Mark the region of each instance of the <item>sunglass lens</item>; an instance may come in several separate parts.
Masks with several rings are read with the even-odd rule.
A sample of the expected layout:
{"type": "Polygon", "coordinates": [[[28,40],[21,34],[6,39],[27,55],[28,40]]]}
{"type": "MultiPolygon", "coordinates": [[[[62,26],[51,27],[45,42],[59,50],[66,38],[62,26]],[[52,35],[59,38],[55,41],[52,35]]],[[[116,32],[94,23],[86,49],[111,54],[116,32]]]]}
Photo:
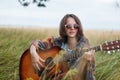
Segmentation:
{"type": "Polygon", "coordinates": [[[71,29],[71,25],[69,24],[68,23],[65,27],[68,29],[71,29]]]}
{"type": "MultiPolygon", "coordinates": [[[[71,24],[67,24],[64,26],[68,29],[72,29],[72,25],[71,24]]],[[[79,27],[79,25],[78,24],[74,24],[73,28],[74,26],[74,29],[78,29],[79,27]]]]}
{"type": "Polygon", "coordinates": [[[79,27],[78,23],[77,25],[76,23],[74,26],[75,29],[78,29],[79,27]]]}

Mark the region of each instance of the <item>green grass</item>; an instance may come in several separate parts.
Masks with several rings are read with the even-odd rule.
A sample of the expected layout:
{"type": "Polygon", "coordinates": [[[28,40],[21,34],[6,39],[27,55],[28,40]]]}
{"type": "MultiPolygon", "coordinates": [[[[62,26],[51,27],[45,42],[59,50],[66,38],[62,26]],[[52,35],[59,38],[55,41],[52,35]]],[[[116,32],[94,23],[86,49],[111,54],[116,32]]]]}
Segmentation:
{"type": "MultiPolygon", "coordinates": [[[[0,28],[0,80],[19,80],[19,64],[20,58],[23,52],[28,48],[29,48],[30,44],[32,40],[40,39],[44,39],[50,35],[58,36],[58,30],[56,29],[31,29],[19,28],[21,29],[15,28],[0,28]]],[[[120,80],[120,52],[118,52],[108,55],[110,54],[106,54],[106,52],[96,52],[95,56],[96,60],[96,80],[120,80]]],[[[91,46],[95,46],[100,44],[107,40],[110,41],[118,39],[120,39],[120,31],[109,31],[91,30],[87,30],[86,29],[85,34],[90,41],[91,45],[91,46]]]]}

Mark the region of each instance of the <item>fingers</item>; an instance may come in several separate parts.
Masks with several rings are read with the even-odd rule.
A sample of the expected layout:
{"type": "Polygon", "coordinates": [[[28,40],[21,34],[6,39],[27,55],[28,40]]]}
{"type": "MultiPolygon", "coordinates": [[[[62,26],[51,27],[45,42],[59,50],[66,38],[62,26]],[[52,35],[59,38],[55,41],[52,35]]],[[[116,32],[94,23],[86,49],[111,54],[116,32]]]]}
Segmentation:
{"type": "Polygon", "coordinates": [[[92,59],[94,56],[95,50],[91,50],[87,52],[85,52],[84,57],[86,60],[92,60],[92,59]]]}
{"type": "Polygon", "coordinates": [[[40,57],[39,59],[41,59],[39,61],[45,62],[45,60],[40,57]]]}
{"type": "Polygon", "coordinates": [[[40,70],[40,68],[38,64],[37,63],[33,63],[33,67],[34,67],[36,73],[38,70],[40,70]]]}
{"type": "Polygon", "coordinates": [[[39,56],[34,56],[36,57],[32,57],[32,64],[36,71],[37,69],[37,71],[40,70],[41,67],[45,67],[45,65],[44,64],[46,63],[43,63],[46,61],[42,59],[42,62],[39,56]],[[44,62],[43,62],[43,61],[44,61],[44,62]]]}
{"type": "Polygon", "coordinates": [[[45,62],[41,62],[39,59],[38,64],[39,65],[42,67],[44,67],[44,65],[42,63],[46,62],[44,61],[45,62]]]}
{"type": "Polygon", "coordinates": [[[44,66],[40,61],[38,62],[32,62],[33,66],[35,70],[36,71],[40,70],[41,67],[45,67],[44,66]]]}
{"type": "Polygon", "coordinates": [[[90,50],[89,52],[90,56],[94,56],[95,50],[90,50]]]}

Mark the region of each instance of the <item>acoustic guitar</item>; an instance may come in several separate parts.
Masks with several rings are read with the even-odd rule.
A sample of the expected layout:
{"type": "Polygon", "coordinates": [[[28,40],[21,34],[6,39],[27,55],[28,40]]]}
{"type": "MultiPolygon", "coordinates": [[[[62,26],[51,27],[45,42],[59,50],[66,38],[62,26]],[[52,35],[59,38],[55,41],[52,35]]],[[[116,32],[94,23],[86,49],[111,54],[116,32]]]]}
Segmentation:
{"type": "Polygon", "coordinates": [[[20,60],[19,71],[20,76],[20,80],[52,80],[47,78],[50,78],[51,76],[55,76],[56,72],[59,72],[59,69],[63,68],[62,67],[61,61],[66,61],[66,62],[70,60],[72,58],[77,58],[81,57],[83,53],[92,49],[96,50],[95,51],[95,52],[100,51],[111,51],[115,52],[113,51],[118,50],[119,52],[120,46],[120,40],[114,40],[116,41],[106,42],[104,44],[88,49],[82,50],[78,53],[65,54],[64,53],[60,59],[56,59],[59,57],[56,58],[57,55],[58,57],[60,50],[61,52],[61,48],[57,47],[57,46],[47,50],[39,50],[39,52],[38,53],[41,58],[45,60],[45,64],[44,62],[45,67],[42,68],[40,72],[39,70],[38,73],[35,73],[34,69],[32,65],[31,59],[30,50],[28,49],[23,53],[20,60]],[[45,75],[47,76],[44,76],[45,75]]]}

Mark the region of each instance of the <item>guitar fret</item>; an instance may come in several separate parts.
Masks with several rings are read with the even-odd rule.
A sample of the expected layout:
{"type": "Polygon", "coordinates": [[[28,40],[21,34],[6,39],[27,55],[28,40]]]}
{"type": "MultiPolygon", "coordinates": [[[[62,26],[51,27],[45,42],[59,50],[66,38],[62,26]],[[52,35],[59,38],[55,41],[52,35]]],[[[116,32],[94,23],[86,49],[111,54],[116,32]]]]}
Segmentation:
{"type": "Polygon", "coordinates": [[[76,50],[72,51],[72,53],[70,54],[65,54],[64,56],[64,60],[67,61],[68,61],[72,58],[77,58],[82,56],[84,52],[87,52],[93,49],[93,50],[97,51],[96,52],[101,50],[99,45],[98,47],[97,45],[97,47],[90,48],[88,49],[84,49],[79,52],[74,51],[76,50]]]}

